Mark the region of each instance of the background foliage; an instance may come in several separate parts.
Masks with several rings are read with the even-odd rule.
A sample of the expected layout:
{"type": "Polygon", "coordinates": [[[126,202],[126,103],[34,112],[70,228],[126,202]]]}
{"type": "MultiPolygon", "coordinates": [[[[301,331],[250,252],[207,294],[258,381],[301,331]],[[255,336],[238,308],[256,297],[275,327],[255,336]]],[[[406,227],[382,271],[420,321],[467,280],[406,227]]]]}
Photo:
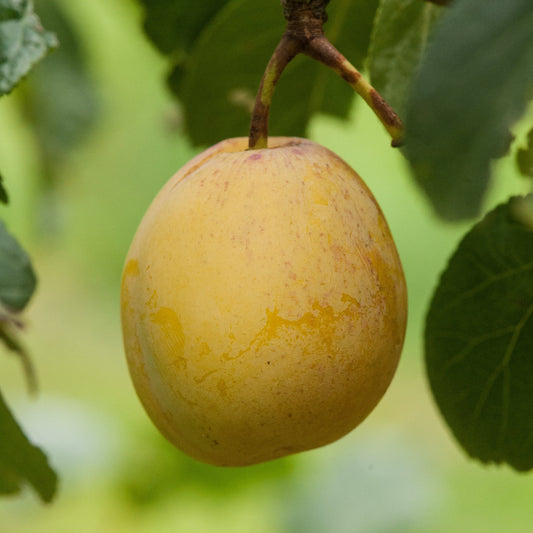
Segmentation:
{"type": "MultiPolygon", "coordinates": [[[[40,400],[28,406],[17,360],[4,358],[1,385],[26,433],[50,452],[63,480],[59,498],[45,516],[28,499],[20,501],[26,518],[10,504],[0,520],[31,532],[38,520],[42,531],[69,531],[85,515],[88,531],[118,531],[127,522],[129,531],[149,531],[154,523],[211,530],[320,531],[322,519],[338,524],[337,531],[448,531],[458,523],[472,531],[500,531],[514,521],[514,531],[530,531],[527,509],[532,489],[530,479],[510,476],[506,471],[477,470],[460,458],[428,401],[422,362],[421,325],[439,272],[454,255],[431,304],[426,333],[429,378],[438,404],[456,436],[471,454],[485,460],[506,460],[522,469],[529,468],[530,448],[509,451],[501,442],[529,442],[528,412],[531,383],[522,379],[509,397],[509,378],[527,376],[532,349],[529,315],[531,258],[505,250],[494,256],[502,224],[486,224],[481,247],[478,225],[453,254],[453,248],[476,218],[514,195],[529,191],[531,167],[531,112],[525,111],[531,88],[530,69],[520,69],[531,57],[531,7],[524,0],[501,3],[458,0],[446,9],[420,1],[332,1],[326,31],[352,61],[369,72],[373,82],[399,109],[414,140],[405,147],[415,172],[411,172],[403,155],[391,149],[378,123],[336,75],[302,57],[297,59],[281,80],[272,109],[272,133],[305,134],[335,150],[364,176],[387,214],[405,266],[410,293],[410,326],[401,369],[383,404],[354,435],[332,447],[256,469],[235,472],[215,471],[184,459],[152,433],[131,390],[122,358],[116,309],[118,281],[125,251],[142,213],[161,184],[202,145],[230,135],[246,135],[250,98],[284,24],[278,2],[267,2],[261,12],[254,1],[199,2],[184,15],[182,2],[144,2],[141,12],[121,1],[85,3],[47,0],[36,4],[44,27],[55,32],[61,44],[14,92],[0,100],[0,167],[11,204],[1,210],[7,226],[29,247],[39,272],[39,296],[31,301],[24,344],[18,337],[21,314],[2,311],[2,327],[24,355],[29,344],[41,386],[40,400]],[[507,24],[494,73],[510,58],[502,52],[520,50],[500,84],[494,76],[484,105],[511,106],[488,124],[480,122],[455,153],[467,157],[473,139],[508,139],[508,129],[515,135],[505,158],[488,163],[506,142],[475,152],[481,172],[467,175],[473,203],[447,201],[445,214],[438,204],[444,174],[437,161],[446,165],[446,193],[462,170],[448,150],[433,150],[426,126],[440,143],[452,130],[434,118],[450,115],[449,101],[473,107],[461,75],[454,78],[446,50],[462,46],[459,34],[480,44],[491,37],[490,15],[474,27],[466,12],[493,13],[496,25],[507,24]],[[469,292],[456,280],[476,286],[473,264],[482,280],[508,270],[519,270],[513,306],[483,290],[484,299],[470,298],[470,306],[482,305],[484,317],[501,320],[497,326],[517,343],[491,344],[491,358],[481,374],[471,358],[462,356],[481,334],[472,311],[461,323],[460,342],[440,343],[437,355],[432,347],[448,328],[456,291],[469,292]],[[488,419],[479,418],[480,433],[462,436],[466,418],[453,414],[474,412],[480,400],[474,389],[486,390],[488,419]],[[223,41],[236,34],[248,37],[225,42],[243,60],[223,69],[224,56],[210,64],[209,50],[219,52],[223,41]],[[433,80],[444,74],[447,108],[440,110],[433,80]],[[435,184],[419,190],[420,171],[436,164],[435,184]],[[410,126],[416,103],[431,111],[431,117],[410,126]],[[434,212],[471,220],[449,226],[437,221],[434,212]],[[503,419],[498,413],[504,406],[515,405],[518,418],[503,419]],[[156,53],[139,30],[142,21],[160,51],[156,53]],[[473,391],[459,396],[466,403],[449,406],[448,400],[465,391],[465,382],[473,391]],[[494,442],[478,436],[503,427],[494,442]],[[371,510],[386,495],[389,510],[371,510]],[[436,154],[422,165],[416,154],[436,154]],[[324,485],[336,499],[322,501],[324,485]],[[170,98],[161,81],[166,77],[174,97],[170,98]],[[356,9],[364,10],[354,33],[356,9]],[[416,153],[416,139],[428,146],[416,153]],[[190,31],[178,32],[180,19],[190,31]],[[474,30],[458,33],[461,24],[474,30]]],[[[532,250],[528,203],[507,219],[511,203],[486,219],[507,220],[521,237],[505,235],[511,249],[532,250]]],[[[34,482],[48,500],[56,481],[49,469],[47,479],[34,482]]],[[[2,487],[15,478],[1,466],[2,487]]],[[[43,455],[27,441],[19,450],[43,455]]],[[[12,417],[4,408],[1,422],[6,425],[12,417]]],[[[19,472],[16,487],[31,477],[19,472]]],[[[508,295],[495,284],[494,295],[508,295]]]]}

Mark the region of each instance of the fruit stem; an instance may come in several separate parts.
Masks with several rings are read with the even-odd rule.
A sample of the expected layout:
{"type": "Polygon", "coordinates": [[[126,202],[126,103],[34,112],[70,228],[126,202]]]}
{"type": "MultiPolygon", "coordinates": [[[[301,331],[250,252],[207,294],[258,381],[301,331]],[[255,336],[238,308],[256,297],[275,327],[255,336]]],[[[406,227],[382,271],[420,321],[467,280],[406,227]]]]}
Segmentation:
{"type": "Polygon", "coordinates": [[[275,86],[288,63],[300,52],[299,42],[286,33],[282,37],[271,58],[268,63],[260,83],[259,89],[256,97],[250,126],[249,139],[249,149],[256,149],[267,148],[268,140],[268,122],[273,95],[275,86]]]}
{"type": "Polygon", "coordinates": [[[333,69],[364,99],[383,124],[392,139],[392,146],[400,146],[403,141],[404,127],[399,117],[375,89],[368,83],[354,66],[333,46],[324,34],[323,25],[327,18],[325,9],[330,0],[281,0],[287,22],[287,27],[264,72],[256,98],[252,114],[249,137],[249,149],[268,148],[268,120],[275,86],[288,63],[299,53],[303,53],[333,69]]]}

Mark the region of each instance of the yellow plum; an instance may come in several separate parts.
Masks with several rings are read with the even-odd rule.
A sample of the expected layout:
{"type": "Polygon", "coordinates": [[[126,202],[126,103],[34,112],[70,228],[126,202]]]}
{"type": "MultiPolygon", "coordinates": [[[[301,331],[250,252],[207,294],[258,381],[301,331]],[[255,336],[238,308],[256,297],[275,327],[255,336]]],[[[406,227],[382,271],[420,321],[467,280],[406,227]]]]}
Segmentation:
{"type": "Polygon", "coordinates": [[[169,180],[151,204],[138,229],[126,259],[121,290],[121,307],[124,343],[129,369],[137,394],[153,422],[170,442],[187,454],[203,462],[223,466],[250,465],[331,443],[356,427],[378,403],[394,375],[403,344],[407,312],[406,287],[402,267],[388,225],[374,197],[357,173],[335,154],[317,143],[298,138],[271,137],[267,149],[247,150],[246,138],[227,139],[196,156],[169,180]]]}

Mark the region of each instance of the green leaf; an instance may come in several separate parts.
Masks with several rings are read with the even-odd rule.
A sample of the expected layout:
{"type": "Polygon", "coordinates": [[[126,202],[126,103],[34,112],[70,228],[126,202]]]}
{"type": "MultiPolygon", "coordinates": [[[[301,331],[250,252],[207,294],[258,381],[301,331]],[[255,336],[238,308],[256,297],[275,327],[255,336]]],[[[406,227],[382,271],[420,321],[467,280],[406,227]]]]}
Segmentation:
{"type": "Polygon", "coordinates": [[[284,21],[280,5],[269,0],[232,0],[203,31],[179,77],[174,74],[170,79],[171,87],[183,104],[187,130],[195,144],[212,144],[224,138],[247,135],[250,112],[262,72],[284,28],[284,21]]]}
{"type": "Polygon", "coordinates": [[[35,490],[44,502],[50,502],[56,493],[57,485],[57,476],[50,466],[44,453],[38,448],[31,444],[20,428],[4,401],[0,393],[0,494],[12,494],[20,491],[24,484],[29,483],[35,490]]]}
{"type": "MultiPolygon", "coordinates": [[[[171,87],[183,103],[187,130],[195,144],[211,144],[227,137],[247,135],[254,98],[265,67],[285,28],[285,23],[279,3],[268,0],[232,0],[203,31],[186,63],[171,78],[171,87]]],[[[353,90],[333,72],[305,57],[297,57],[284,73],[277,87],[271,111],[270,130],[271,135],[303,135],[313,112],[327,112],[346,117],[353,98],[353,90]]],[[[329,18],[325,28],[326,34],[357,67],[366,55],[371,25],[377,5],[374,0],[339,0],[328,12],[329,18]]]]}
{"type": "Polygon", "coordinates": [[[533,178],[533,127],[529,132],[527,140],[527,146],[518,150],[516,156],[516,162],[519,170],[521,174],[529,178],[533,178]]]}
{"type": "Polygon", "coordinates": [[[372,84],[402,118],[404,113],[410,82],[418,68],[430,34],[436,22],[443,12],[442,8],[420,0],[381,0],[374,25],[371,41],[367,66],[372,84]]]}
{"type": "Polygon", "coordinates": [[[201,31],[217,12],[227,4],[229,0],[203,0],[199,2],[192,2],[188,0],[140,0],[145,9],[145,15],[144,28],[146,33],[162,53],[169,54],[187,50],[196,39],[201,31]]]}
{"type": "Polygon", "coordinates": [[[1,174],[0,175],[0,203],[6,204],[6,206],[9,202],[9,198],[6,190],[3,184],[3,178],[1,174]]]}
{"type": "Polygon", "coordinates": [[[434,397],[442,414],[459,442],[469,455],[484,462],[507,463],[519,471],[533,469],[533,215],[526,226],[523,207],[533,210],[533,197],[524,198],[514,198],[492,211],[465,236],[450,261],[435,292],[426,321],[425,342],[427,372],[434,397]]]}
{"type": "Polygon", "coordinates": [[[9,234],[3,222],[0,220],[0,302],[10,309],[16,311],[22,310],[28,302],[34,291],[36,284],[36,277],[32,267],[30,258],[20,246],[14,237],[9,234]]]}
{"type": "Polygon", "coordinates": [[[27,118],[32,125],[41,149],[46,169],[58,162],[74,146],[83,139],[96,119],[98,110],[98,100],[95,87],[87,69],[86,58],[77,33],[58,2],[49,0],[37,0],[35,5],[39,12],[42,22],[58,36],[62,45],[43,62],[36,67],[21,93],[23,108],[27,118]]]}
{"type": "Polygon", "coordinates": [[[57,40],[53,34],[43,29],[37,16],[34,11],[32,2],[28,0],[0,0],[0,96],[9,93],[24,76],[30,71],[32,67],[46,55],[49,50],[57,45],[57,40]]]}
{"type": "Polygon", "coordinates": [[[439,215],[450,220],[472,217],[478,214],[489,182],[491,159],[501,155],[509,139],[508,131],[524,112],[528,96],[533,89],[533,4],[530,0],[508,0],[504,2],[492,0],[454,1],[435,29],[418,76],[413,85],[406,112],[406,140],[405,153],[410,161],[416,180],[425,192],[439,215]]]}

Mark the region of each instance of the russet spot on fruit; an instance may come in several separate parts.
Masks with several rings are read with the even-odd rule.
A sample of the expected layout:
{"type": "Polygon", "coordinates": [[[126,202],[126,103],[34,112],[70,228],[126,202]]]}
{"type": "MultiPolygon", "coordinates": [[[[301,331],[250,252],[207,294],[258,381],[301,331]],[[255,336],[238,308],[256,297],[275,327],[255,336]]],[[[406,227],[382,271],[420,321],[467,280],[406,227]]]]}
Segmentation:
{"type": "Polygon", "coordinates": [[[254,464],[327,444],[350,432],[369,414],[383,395],[395,373],[404,338],[407,311],[405,282],[401,264],[385,218],[372,194],[355,171],[329,150],[306,139],[269,138],[269,148],[248,151],[246,138],[229,139],[215,145],[194,158],[167,182],[145,214],[128,253],[122,280],[121,305],[124,343],[129,368],[137,394],[155,425],[179,449],[197,459],[214,465],[235,466],[254,464]]]}

